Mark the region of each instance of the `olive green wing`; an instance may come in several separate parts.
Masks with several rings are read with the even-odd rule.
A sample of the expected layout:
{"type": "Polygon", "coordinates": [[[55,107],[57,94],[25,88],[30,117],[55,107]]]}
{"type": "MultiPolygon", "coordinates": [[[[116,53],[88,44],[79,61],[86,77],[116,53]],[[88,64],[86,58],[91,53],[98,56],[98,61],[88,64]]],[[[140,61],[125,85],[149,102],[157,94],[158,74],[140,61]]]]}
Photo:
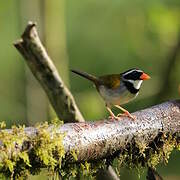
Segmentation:
{"type": "Polygon", "coordinates": [[[118,88],[120,85],[121,82],[122,84],[121,79],[121,75],[119,74],[114,74],[110,75],[100,76],[99,79],[102,85],[106,86],[107,88],[114,89],[118,88]]]}

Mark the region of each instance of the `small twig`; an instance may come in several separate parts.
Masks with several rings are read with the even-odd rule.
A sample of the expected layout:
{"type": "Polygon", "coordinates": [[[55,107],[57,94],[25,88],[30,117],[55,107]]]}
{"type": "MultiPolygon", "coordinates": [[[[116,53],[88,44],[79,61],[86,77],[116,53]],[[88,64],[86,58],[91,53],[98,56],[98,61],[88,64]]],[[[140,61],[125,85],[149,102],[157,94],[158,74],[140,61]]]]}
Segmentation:
{"type": "Polygon", "coordinates": [[[120,176],[119,178],[118,175],[117,175],[111,165],[110,167],[109,165],[108,170],[101,170],[97,175],[96,179],[99,180],[120,180],[120,176]]]}
{"type": "Polygon", "coordinates": [[[163,180],[163,179],[155,169],[149,167],[147,173],[147,175],[146,180],[163,180]]]}

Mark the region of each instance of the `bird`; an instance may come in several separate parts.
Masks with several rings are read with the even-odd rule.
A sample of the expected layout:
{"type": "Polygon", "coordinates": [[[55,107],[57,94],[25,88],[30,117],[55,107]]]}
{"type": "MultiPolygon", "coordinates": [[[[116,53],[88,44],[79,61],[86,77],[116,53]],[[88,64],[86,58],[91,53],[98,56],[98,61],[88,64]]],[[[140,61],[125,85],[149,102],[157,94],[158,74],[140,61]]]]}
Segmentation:
{"type": "Polygon", "coordinates": [[[75,70],[71,69],[72,72],[85,78],[91,81],[95,86],[98,92],[105,102],[105,105],[110,115],[109,118],[117,120],[120,120],[122,116],[126,116],[134,120],[136,119],[136,117],[130,114],[129,111],[123,108],[122,105],[127,103],[131,101],[135,98],[136,98],[139,93],[140,89],[141,86],[143,81],[146,80],[150,79],[150,76],[141,70],[137,68],[133,68],[126,71],[122,73],[116,74],[105,75],[97,77],[88,73],[77,70],[75,70]],[[111,109],[113,106],[121,110],[124,113],[120,113],[117,115],[114,114],[111,109]]]}

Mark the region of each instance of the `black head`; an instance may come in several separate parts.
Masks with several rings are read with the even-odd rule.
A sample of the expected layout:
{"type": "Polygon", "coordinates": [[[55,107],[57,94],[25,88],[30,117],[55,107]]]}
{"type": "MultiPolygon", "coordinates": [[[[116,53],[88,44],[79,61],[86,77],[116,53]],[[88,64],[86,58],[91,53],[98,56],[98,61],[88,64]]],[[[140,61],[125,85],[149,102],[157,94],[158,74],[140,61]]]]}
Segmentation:
{"type": "Polygon", "coordinates": [[[135,69],[131,69],[127,71],[126,71],[121,74],[124,79],[127,80],[134,80],[132,81],[138,80],[142,80],[141,75],[142,77],[143,71],[142,70],[134,68],[135,69]]]}
{"type": "Polygon", "coordinates": [[[121,74],[122,78],[123,81],[125,85],[130,92],[134,94],[138,93],[139,90],[144,79],[145,80],[151,79],[150,78],[150,76],[149,76],[141,70],[139,69],[131,69],[121,74]]]}

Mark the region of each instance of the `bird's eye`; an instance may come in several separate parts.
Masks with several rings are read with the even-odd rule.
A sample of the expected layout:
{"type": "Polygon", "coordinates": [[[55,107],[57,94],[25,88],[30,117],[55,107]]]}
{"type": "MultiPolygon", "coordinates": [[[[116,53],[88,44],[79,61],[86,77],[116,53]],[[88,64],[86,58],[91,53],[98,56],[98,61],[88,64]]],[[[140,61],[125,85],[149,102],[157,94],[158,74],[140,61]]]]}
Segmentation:
{"type": "Polygon", "coordinates": [[[135,71],[134,71],[132,75],[136,78],[138,78],[140,74],[139,72],[135,71]]]}

